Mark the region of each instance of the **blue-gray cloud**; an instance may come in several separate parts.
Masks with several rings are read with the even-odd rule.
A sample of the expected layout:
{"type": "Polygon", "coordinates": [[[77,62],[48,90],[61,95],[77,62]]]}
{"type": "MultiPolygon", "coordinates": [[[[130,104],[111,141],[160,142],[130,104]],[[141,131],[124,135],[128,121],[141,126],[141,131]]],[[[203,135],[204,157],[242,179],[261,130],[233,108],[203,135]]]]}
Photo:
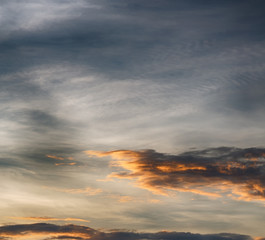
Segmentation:
{"type": "MultiPolygon", "coordinates": [[[[119,80],[130,81],[137,79],[143,82],[150,80],[155,81],[162,85],[169,84],[171,90],[168,94],[168,102],[164,101],[163,106],[181,101],[174,96],[182,92],[181,99],[185,100],[189,99],[196,109],[196,100],[206,95],[205,105],[214,105],[211,111],[217,110],[226,116],[227,109],[237,110],[245,112],[263,109],[264,95],[261,91],[263,83],[264,68],[258,66],[263,62],[264,36],[264,3],[260,1],[221,1],[164,1],[116,1],[112,3],[105,1],[80,1],[73,3],[69,2],[51,1],[4,2],[1,8],[2,12],[9,13],[2,16],[5,21],[4,36],[0,41],[2,76],[8,73],[20,72],[19,77],[1,82],[1,93],[5,102],[17,99],[33,104],[34,99],[42,99],[43,103],[38,107],[43,108],[45,104],[53,105],[56,100],[51,96],[51,92],[43,87],[29,81],[30,76],[20,76],[24,73],[48,65],[65,65],[66,69],[70,64],[73,69],[81,66],[87,70],[82,73],[83,76],[90,74],[103,74],[106,82],[119,80]],[[28,16],[36,20],[32,22],[28,16]]],[[[57,76],[53,75],[52,85],[59,92],[57,76]]],[[[79,74],[75,71],[74,76],[79,74]]]]}

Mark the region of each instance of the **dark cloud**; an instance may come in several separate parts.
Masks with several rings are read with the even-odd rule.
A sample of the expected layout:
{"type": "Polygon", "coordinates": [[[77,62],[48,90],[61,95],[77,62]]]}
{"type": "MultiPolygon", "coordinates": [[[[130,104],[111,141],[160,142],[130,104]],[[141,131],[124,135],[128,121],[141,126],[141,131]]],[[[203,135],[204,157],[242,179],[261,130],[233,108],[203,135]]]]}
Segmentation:
{"type": "Polygon", "coordinates": [[[0,237],[2,236],[7,237],[11,239],[16,239],[17,236],[21,236],[25,237],[28,235],[32,238],[36,233],[36,236],[41,237],[43,234],[43,239],[62,239],[85,240],[89,239],[94,240],[114,240],[118,239],[131,240],[148,240],[146,239],[155,240],[221,240],[253,240],[250,236],[235,234],[228,233],[214,234],[196,234],[181,232],[170,232],[144,233],[133,232],[119,231],[105,232],[96,230],[88,227],[76,225],[65,225],[61,226],[52,224],[40,223],[35,224],[19,225],[8,225],[0,227],[0,237]]]}
{"type": "Polygon", "coordinates": [[[73,240],[81,240],[85,239],[81,237],[65,236],[59,236],[57,237],[53,237],[45,239],[46,240],[57,240],[61,239],[66,240],[68,239],[73,240]]]}
{"type": "Polygon", "coordinates": [[[32,127],[35,129],[37,128],[39,129],[44,128],[47,132],[47,128],[48,129],[54,130],[59,128],[63,128],[63,121],[61,121],[57,118],[51,114],[40,110],[30,110],[26,113],[28,120],[27,118],[27,123],[32,127]]]}
{"type": "MultiPolygon", "coordinates": [[[[3,16],[4,21],[3,36],[0,40],[0,49],[1,75],[19,73],[17,77],[1,82],[1,101],[13,107],[2,111],[7,113],[7,118],[19,120],[21,109],[13,108],[19,102],[27,103],[32,110],[30,117],[30,123],[41,123],[40,127],[33,129],[45,131],[42,118],[36,119],[40,114],[32,111],[41,111],[45,119],[54,112],[58,111],[57,100],[54,96],[60,91],[67,91],[58,83],[67,81],[68,77],[77,76],[77,72],[67,70],[68,66],[75,68],[81,67],[85,69],[81,75],[102,74],[107,82],[128,79],[139,79],[144,82],[147,78],[162,84],[170,83],[170,92],[166,93],[168,102],[163,102],[163,107],[173,106],[180,101],[176,97],[178,89],[182,89],[188,99],[194,96],[200,98],[195,93],[199,91],[212,93],[211,99],[206,101],[207,105],[211,105],[210,111],[216,111],[227,114],[226,110],[237,111],[245,113],[258,111],[263,108],[265,97],[262,91],[264,71],[264,67],[257,68],[264,60],[264,6],[263,1],[210,1],[206,0],[196,1],[118,1],[112,2],[111,1],[78,1],[74,4],[68,1],[37,1],[39,5],[32,5],[33,1],[22,1],[4,2],[2,6],[3,11],[8,13],[3,16]],[[34,76],[27,76],[25,72],[56,65],[62,65],[65,70],[63,79],[55,73],[52,80],[45,87],[29,80],[38,78],[42,73],[38,73],[34,76]],[[36,98],[41,102],[36,110],[36,98]],[[37,13],[48,12],[37,17],[37,13]],[[211,90],[212,86],[220,91],[211,90]],[[90,7],[91,4],[97,7],[90,7]]],[[[148,103],[148,96],[135,100],[140,102],[148,103]]],[[[91,88],[91,84],[83,83],[82,90],[91,88]]],[[[79,86],[72,86],[72,88],[80,91],[79,86]]],[[[61,131],[68,132],[69,128],[60,129],[61,131]]],[[[48,118],[52,121],[46,124],[55,123],[54,119],[48,118]]],[[[257,119],[263,118],[259,115],[257,119]]],[[[162,95],[158,94],[157,99],[162,95]]]]}
{"type": "MultiPolygon", "coordinates": [[[[35,9],[32,1],[22,4],[18,1],[3,3],[2,9],[8,12],[4,17],[6,21],[5,36],[0,42],[0,48],[1,74],[25,71],[45,65],[68,64],[75,67],[82,66],[92,72],[104,74],[110,82],[119,79],[149,79],[173,83],[177,88],[194,89],[224,82],[231,82],[217,98],[213,107],[226,104],[235,109],[260,109],[265,96],[255,87],[248,92],[249,87],[233,88],[234,83],[241,84],[245,80],[238,77],[242,74],[248,75],[250,71],[244,70],[246,66],[256,66],[263,61],[264,54],[259,51],[264,48],[264,3],[257,0],[253,2],[245,1],[210,1],[206,0],[198,1],[129,1],[78,1],[74,4],[68,1],[64,2],[58,1],[38,1],[40,7],[35,9]],[[28,21],[27,13],[31,14],[36,20],[36,26],[25,28],[22,23],[28,21]],[[48,12],[53,17],[43,16],[37,18],[33,13],[43,10],[48,12]],[[90,7],[91,3],[98,7],[90,7]],[[222,94],[228,90],[229,94],[222,94]]],[[[40,98],[40,96],[50,98],[49,92],[36,85],[22,79],[14,79],[3,83],[3,91],[7,96],[26,101],[31,97],[40,98]]],[[[250,76],[251,84],[257,81],[256,77],[250,76]]],[[[261,71],[258,75],[263,76],[265,72],[261,71]]],[[[55,80],[52,85],[57,85],[55,80]]]]}
{"type": "Polygon", "coordinates": [[[150,150],[137,151],[121,150],[106,152],[86,151],[87,154],[101,157],[106,156],[111,156],[114,160],[113,165],[122,169],[118,172],[113,173],[108,177],[116,178],[135,179],[140,187],[147,189],[158,194],[167,194],[167,190],[174,190],[182,192],[190,192],[215,197],[219,197],[225,195],[238,199],[247,200],[265,200],[265,149],[261,148],[251,148],[245,149],[221,147],[219,148],[208,149],[200,151],[188,152],[178,155],[169,155],[150,150]]]}
{"type": "Polygon", "coordinates": [[[225,106],[229,108],[228,111],[237,111],[238,113],[250,115],[247,117],[251,119],[252,115],[261,110],[262,112],[262,107],[265,103],[265,95],[263,89],[265,88],[263,78],[265,72],[261,71],[257,76],[239,76],[235,78],[238,79],[238,82],[246,81],[242,86],[232,90],[233,91],[227,91],[227,93],[223,95],[222,106],[225,106]],[[252,82],[254,79],[254,83],[252,82]]]}
{"type": "MultiPolygon", "coordinates": [[[[105,1],[94,1],[99,8],[89,8],[89,2],[79,1],[80,6],[73,10],[78,14],[73,17],[69,12],[64,19],[48,19],[38,27],[26,30],[20,27],[15,31],[10,31],[6,39],[2,40],[0,48],[6,63],[3,68],[18,68],[46,63],[50,64],[62,61],[89,66],[95,70],[110,76],[122,78],[134,75],[140,77],[155,77],[154,71],[158,65],[164,69],[166,65],[175,66],[166,69],[161,77],[173,75],[175,79],[180,70],[190,72],[197,61],[198,56],[205,56],[213,53],[218,54],[241,44],[242,34],[248,43],[251,37],[260,35],[263,31],[264,18],[261,9],[264,4],[259,1],[255,4],[251,4],[247,1],[238,2],[196,1],[151,1],[116,1],[112,3],[105,1]],[[186,59],[194,59],[188,66],[181,70],[181,63],[186,59]],[[241,18],[248,17],[248,24],[243,24],[241,18]],[[14,57],[19,60],[14,61],[14,57]]],[[[53,4],[49,2],[46,7],[50,4],[56,6],[61,4],[63,6],[69,4],[55,1],[53,4]]],[[[215,64],[207,63],[213,66],[219,63],[216,57],[215,64]]],[[[8,3],[3,6],[8,8],[8,3]]],[[[23,19],[23,15],[17,16],[23,19]]]]}
{"type": "MultiPolygon", "coordinates": [[[[97,231],[87,227],[75,225],[67,225],[61,226],[52,224],[40,223],[35,223],[37,224],[19,225],[12,225],[2,226],[0,229],[0,235],[6,236],[12,238],[17,236],[32,235],[37,234],[50,235],[54,234],[56,235],[58,234],[72,236],[79,235],[77,234],[83,235],[87,238],[94,235],[97,231]]],[[[84,239],[86,238],[82,238],[80,239],[84,239]]]]}

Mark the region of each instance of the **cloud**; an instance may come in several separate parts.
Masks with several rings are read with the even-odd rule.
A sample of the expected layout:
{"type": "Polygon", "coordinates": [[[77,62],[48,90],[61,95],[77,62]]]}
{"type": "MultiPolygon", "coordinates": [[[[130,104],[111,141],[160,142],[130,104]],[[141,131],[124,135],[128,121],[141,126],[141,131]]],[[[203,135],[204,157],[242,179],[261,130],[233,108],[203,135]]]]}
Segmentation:
{"type": "Polygon", "coordinates": [[[59,188],[49,187],[45,186],[44,188],[53,190],[55,191],[68,193],[73,194],[81,194],[93,196],[94,195],[100,194],[102,191],[102,189],[89,187],[83,188],[77,188],[67,189],[59,188]]]}
{"type": "Polygon", "coordinates": [[[90,221],[78,218],[62,218],[46,217],[11,217],[9,218],[20,220],[25,220],[42,221],[69,221],[67,222],[71,221],[86,222],[90,222],[90,221]]]}
{"type": "Polygon", "coordinates": [[[46,157],[58,160],[64,160],[64,158],[63,157],[59,157],[51,155],[46,155],[46,157]]]}
{"type": "Polygon", "coordinates": [[[69,163],[55,163],[55,166],[60,166],[64,165],[65,167],[65,165],[70,166],[76,165],[76,162],[73,162],[69,163]]]}
{"type": "MultiPolygon", "coordinates": [[[[261,39],[264,24],[263,3],[256,4],[232,2],[187,1],[189,3],[169,1],[116,1],[112,4],[108,1],[79,1],[72,2],[50,1],[24,1],[4,1],[0,9],[3,27],[6,33],[0,43],[1,56],[3,60],[1,76],[1,96],[4,96],[5,106],[1,111],[8,127],[2,130],[7,137],[3,143],[14,146],[12,141],[36,143],[38,146],[51,143],[52,147],[59,144],[66,144],[73,146],[78,142],[83,142],[82,135],[88,136],[84,145],[99,144],[117,146],[128,143],[124,148],[135,147],[141,141],[148,148],[157,148],[167,141],[183,139],[177,143],[195,145],[209,138],[209,134],[217,134],[218,121],[208,115],[214,112],[224,113],[226,109],[241,109],[244,113],[251,109],[263,110],[264,95],[259,85],[264,75],[264,66],[260,66],[264,59],[264,41],[253,41],[253,38],[261,39]],[[203,129],[200,124],[206,122],[201,116],[206,116],[208,120],[203,129]],[[246,75],[249,83],[256,88],[244,85],[246,75]],[[92,76],[101,76],[93,81],[88,80],[92,76]],[[192,137],[187,132],[194,126],[192,137]],[[210,110],[203,108],[213,102],[210,110]],[[17,133],[23,136],[21,140],[16,137],[17,133]],[[14,77],[6,80],[8,73],[14,77]],[[242,19],[248,19],[247,24],[243,23],[242,19]],[[198,129],[204,130],[203,134],[198,133],[198,129]],[[84,80],[79,82],[73,80],[79,78],[84,80]],[[130,132],[126,139],[123,134],[130,132]],[[193,137],[198,134],[200,140],[193,137]],[[15,126],[17,130],[11,133],[15,126]],[[159,135],[163,132],[165,137],[159,135]],[[26,135],[31,137],[23,139],[26,135]]],[[[231,140],[233,145],[238,139],[228,123],[219,130],[228,132],[223,141],[231,140]]],[[[256,131],[263,131],[263,116],[258,116],[262,125],[256,131]]],[[[218,135],[214,140],[223,143],[218,135]]],[[[250,138],[240,138],[246,143],[250,138]]],[[[231,119],[231,115],[227,114],[227,119],[231,119]]]]}
{"type": "Polygon", "coordinates": [[[153,150],[132,151],[128,150],[121,150],[105,152],[95,151],[85,151],[86,154],[99,157],[111,156],[114,160],[110,165],[120,169],[120,171],[111,173],[108,178],[130,179],[135,182],[140,187],[149,190],[156,194],[168,195],[170,191],[188,192],[213,197],[227,196],[235,199],[249,201],[256,200],[265,201],[265,149],[261,148],[251,148],[245,149],[220,147],[198,151],[188,152],[177,155],[169,155],[157,152],[153,150]]]}
{"type": "Polygon", "coordinates": [[[80,237],[68,236],[63,235],[61,236],[48,238],[45,240],[57,240],[61,239],[66,240],[66,239],[75,240],[81,240],[84,238],[80,237]]]}
{"type": "Polygon", "coordinates": [[[121,203],[125,203],[135,201],[136,201],[138,200],[130,196],[121,196],[112,194],[107,197],[112,198],[117,200],[117,201],[121,203]]]}
{"type": "Polygon", "coordinates": [[[51,1],[49,0],[45,1],[41,0],[33,1],[13,1],[12,3],[8,1],[4,1],[0,8],[1,13],[3,13],[1,17],[2,22],[0,26],[4,28],[3,29],[5,34],[8,30],[11,32],[20,30],[29,31],[37,31],[40,29],[44,29],[51,26],[49,25],[53,22],[59,22],[72,19],[70,20],[76,19],[79,15],[83,7],[87,10],[91,8],[95,10],[98,6],[93,5],[86,1],[78,0],[74,3],[72,3],[69,1],[62,2],[58,1],[51,1]]]}
{"type": "MultiPolygon", "coordinates": [[[[65,158],[52,155],[46,155],[46,157],[57,160],[62,160],[60,161],[69,160],[71,161],[75,159],[72,157],[65,158]]],[[[53,165],[58,166],[72,166],[78,164],[75,162],[59,162],[61,163],[56,163],[53,165]]]]}
{"type": "Polygon", "coordinates": [[[118,239],[131,240],[253,240],[250,236],[244,235],[227,233],[213,234],[195,234],[187,232],[169,232],[165,231],[154,233],[144,233],[124,231],[115,230],[107,232],[99,231],[88,227],[70,224],[68,225],[58,225],[43,223],[35,223],[37,224],[17,225],[8,225],[0,227],[0,237],[7,237],[12,240],[19,239],[34,238],[43,239],[76,239],[85,240],[89,239],[94,240],[114,240],[118,239]]]}
{"type": "Polygon", "coordinates": [[[0,227],[0,236],[2,237],[6,237],[10,239],[21,239],[30,238],[34,237],[38,239],[44,239],[48,237],[46,236],[57,237],[63,236],[74,237],[80,237],[81,239],[85,239],[89,238],[95,234],[97,233],[97,231],[88,227],[69,224],[70,225],[65,225],[61,226],[52,224],[42,223],[38,223],[34,224],[14,225],[8,225],[0,227]]]}

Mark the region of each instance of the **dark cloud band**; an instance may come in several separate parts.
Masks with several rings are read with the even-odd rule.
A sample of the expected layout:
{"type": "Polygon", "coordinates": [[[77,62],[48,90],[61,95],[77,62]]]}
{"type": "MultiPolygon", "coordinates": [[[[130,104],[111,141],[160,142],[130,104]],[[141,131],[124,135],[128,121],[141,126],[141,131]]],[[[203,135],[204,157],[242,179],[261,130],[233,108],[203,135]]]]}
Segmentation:
{"type": "Polygon", "coordinates": [[[25,237],[31,237],[31,238],[35,236],[39,238],[46,239],[54,240],[58,239],[87,240],[87,239],[94,240],[115,240],[119,239],[128,240],[254,240],[249,236],[245,235],[233,234],[229,233],[213,234],[194,234],[187,232],[168,232],[166,231],[154,233],[145,233],[121,231],[117,231],[105,232],[96,230],[88,227],[77,225],[63,225],[63,226],[51,224],[43,223],[35,223],[37,224],[17,225],[8,225],[0,227],[0,239],[17,239],[22,236],[25,237]]]}

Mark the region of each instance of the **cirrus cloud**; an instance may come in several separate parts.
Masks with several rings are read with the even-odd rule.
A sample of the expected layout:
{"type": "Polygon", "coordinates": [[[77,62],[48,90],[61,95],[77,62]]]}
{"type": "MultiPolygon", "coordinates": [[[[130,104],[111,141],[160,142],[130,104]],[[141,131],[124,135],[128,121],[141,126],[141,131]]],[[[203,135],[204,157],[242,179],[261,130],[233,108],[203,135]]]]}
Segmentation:
{"type": "Polygon", "coordinates": [[[71,221],[86,222],[90,222],[90,221],[78,218],[62,218],[46,217],[10,217],[10,218],[18,220],[23,220],[40,221],[65,221],[69,222],[71,221]]]}

